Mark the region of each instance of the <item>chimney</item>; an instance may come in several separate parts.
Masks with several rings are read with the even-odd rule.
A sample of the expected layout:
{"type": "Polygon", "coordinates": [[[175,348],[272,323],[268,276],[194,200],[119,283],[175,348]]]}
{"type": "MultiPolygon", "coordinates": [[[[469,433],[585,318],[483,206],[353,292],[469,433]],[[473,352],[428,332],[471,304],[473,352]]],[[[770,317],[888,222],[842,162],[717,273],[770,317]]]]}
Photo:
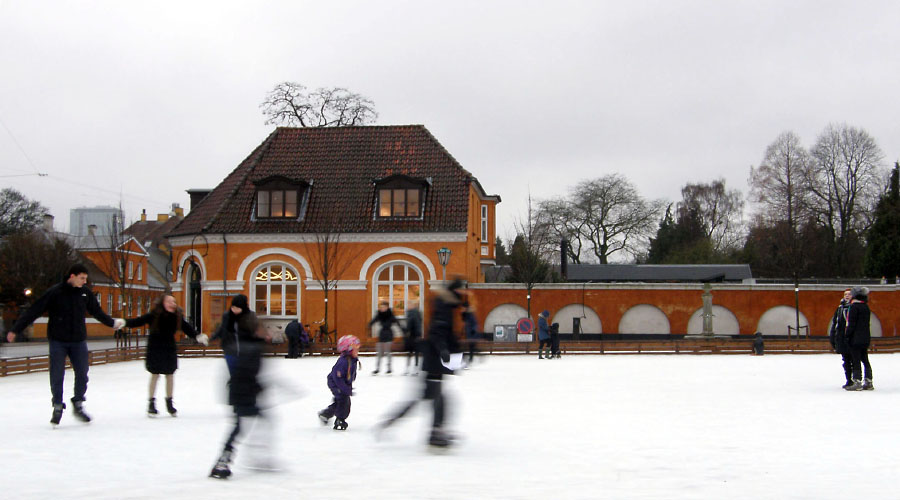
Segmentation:
{"type": "Polygon", "coordinates": [[[568,243],[566,239],[562,237],[560,244],[561,255],[560,266],[560,274],[564,280],[568,281],[567,268],[567,263],[568,243]]]}
{"type": "Polygon", "coordinates": [[[91,236],[95,235],[97,229],[97,225],[93,224],[89,224],[87,230],[88,228],[88,235],[91,236]]]}
{"type": "Polygon", "coordinates": [[[211,192],[211,189],[190,189],[186,191],[190,197],[190,204],[189,208],[192,210],[198,204],[211,192]]]}
{"type": "Polygon", "coordinates": [[[170,215],[176,217],[183,218],[184,216],[184,212],[183,210],[178,203],[173,203],[172,206],[172,211],[170,215]]]}
{"type": "Polygon", "coordinates": [[[169,214],[167,213],[159,213],[157,216],[157,222],[164,222],[168,220],[169,216],[169,214]]]}
{"type": "Polygon", "coordinates": [[[43,217],[43,229],[48,232],[52,232],[53,230],[54,216],[53,216],[49,214],[45,214],[43,217]]]}
{"type": "Polygon", "coordinates": [[[147,220],[146,209],[142,209],[141,220],[141,222],[146,222],[147,220]]]}

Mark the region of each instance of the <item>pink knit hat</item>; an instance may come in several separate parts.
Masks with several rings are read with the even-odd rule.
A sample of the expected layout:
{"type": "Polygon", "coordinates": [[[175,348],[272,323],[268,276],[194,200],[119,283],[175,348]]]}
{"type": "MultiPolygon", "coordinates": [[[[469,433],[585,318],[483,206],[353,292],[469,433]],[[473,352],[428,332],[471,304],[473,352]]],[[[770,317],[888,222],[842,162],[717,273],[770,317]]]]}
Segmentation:
{"type": "Polygon", "coordinates": [[[338,352],[346,352],[351,350],[355,347],[360,345],[360,340],[356,336],[352,335],[343,335],[338,341],[338,352]]]}

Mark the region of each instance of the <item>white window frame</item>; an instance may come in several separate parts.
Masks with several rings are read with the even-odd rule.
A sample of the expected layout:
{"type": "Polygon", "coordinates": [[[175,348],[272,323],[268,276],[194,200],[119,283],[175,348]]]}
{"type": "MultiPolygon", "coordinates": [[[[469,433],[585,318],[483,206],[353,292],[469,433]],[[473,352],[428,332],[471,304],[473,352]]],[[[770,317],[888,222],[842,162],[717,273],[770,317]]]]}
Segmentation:
{"type": "Polygon", "coordinates": [[[481,243],[488,243],[488,206],[485,204],[481,204],[481,243]]]}
{"type": "MultiPolygon", "coordinates": [[[[408,305],[410,300],[409,293],[409,285],[418,285],[419,289],[418,308],[420,312],[424,311],[425,284],[423,271],[418,266],[408,261],[396,260],[385,263],[377,268],[372,278],[372,292],[371,317],[377,314],[379,299],[379,285],[387,285],[389,292],[388,301],[393,309],[394,297],[393,298],[394,285],[404,284],[404,295],[403,300],[405,305],[408,305]],[[408,271],[404,272],[404,277],[398,280],[393,276],[394,266],[399,264],[414,270],[418,273],[419,279],[416,281],[408,279],[408,271]],[[385,268],[390,268],[390,276],[388,281],[381,281],[380,277],[385,268]]],[[[405,318],[406,314],[405,310],[401,311],[393,310],[394,316],[401,319],[405,318]]]]}
{"type": "Polygon", "coordinates": [[[251,309],[255,310],[257,314],[260,318],[301,318],[301,303],[302,279],[295,266],[282,261],[270,261],[257,266],[251,275],[250,284],[250,298],[251,309]],[[297,278],[296,281],[285,281],[287,280],[258,282],[256,278],[262,269],[268,269],[275,265],[280,266],[284,269],[288,270],[297,278]],[[287,314],[286,309],[287,302],[284,298],[289,286],[297,286],[296,303],[297,315],[287,314]],[[257,285],[267,285],[266,308],[266,315],[256,311],[256,295],[257,285]],[[281,285],[282,297],[281,311],[277,314],[272,314],[271,307],[271,290],[273,286],[281,285]]]}

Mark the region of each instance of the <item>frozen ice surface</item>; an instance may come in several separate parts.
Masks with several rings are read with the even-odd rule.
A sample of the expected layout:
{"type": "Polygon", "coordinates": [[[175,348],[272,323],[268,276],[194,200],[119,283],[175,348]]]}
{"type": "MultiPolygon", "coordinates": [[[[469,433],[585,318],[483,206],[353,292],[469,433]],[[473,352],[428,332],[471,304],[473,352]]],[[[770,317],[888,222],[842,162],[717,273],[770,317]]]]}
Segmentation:
{"type": "MultiPolygon", "coordinates": [[[[223,403],[225,368],[222,359],[181,359],[174,386],[178,418],[145,416],[148,375],[140,361],[91,367],[86,409],[95,419],[88,425],[75,421],[69,408],[56,430],[49,423],[51,411],[47,372],[0,378],[2,498],[181,499],[212,498],[420,499],[502,498],[519,499],[564,498],[652,498],[656,499],[741,498],[897,498],[895,479],[900,458],[900,366],[897,355],[872,355],[876,391],[849,393],[840,389],[844,377],[837,355],[695,356],[686,355],[570,356],[548,361],[531,356],[494,356],[446,382],[453,428],[462,438],[448,454],[432,454],[426,445],[430,414],[424,404],[376,440],[372,428],[392,407],[418,391],[418,379],[401,376],[406,359],[394,357],[394,375],[370,375],[375,360],[364,356],[346,432],[337,432],[319,422],[315,413],[331,401],[324,380],[335,358],[266,358],[276,445],[264,455],[281,466],[281,472],[262,472],[245,467],[255,457],[246,440],[238,446],[234,475],[226,481],[207,478],[231,424],[230,408],[223,403]]],[[[71,396],[72,372],[66,372],[66,400],[71,396]]],[[[161,381],[156,398],[162,401],[164,385],[161,381]]]]}

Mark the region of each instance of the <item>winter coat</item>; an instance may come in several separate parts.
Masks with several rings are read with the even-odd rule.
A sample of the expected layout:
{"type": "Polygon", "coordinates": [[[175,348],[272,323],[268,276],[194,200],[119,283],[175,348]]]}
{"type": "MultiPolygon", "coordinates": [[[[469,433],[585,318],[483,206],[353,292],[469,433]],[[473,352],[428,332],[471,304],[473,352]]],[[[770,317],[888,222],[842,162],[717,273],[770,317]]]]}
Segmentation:
{"type": "Polygon", "coordinates": [[[374,323],[379,323],[379,342],[393,342],[393,333],[392,326],[398,323],[393,313],[389,307],[386,311],[378,311],[368,325],[370,328],[374,323]]]}
{"type": "Polygon", "coordinates": [[[97,320],[109,327],[114,326],[114,320],[103,311],[89,287],[73,287],[65,281],[51,287],[30,307],[20,316],[10,331],[18,335],[45,312],[49,313],[47,332],[47,339],[64,342],[78,342],[85,341],[87,337],[85,323],[86,313],[90,313],[97,320]]]}
{"type": "Polygon", "coordinates": [[[337,360],[327,378],[327,384],[333,395],[340,397],[349,397],[352,393],[352,386],[357,374],[358,359],[345,352],[337,360]]]}
{"type": "Polygon", "coordinates": [[[299,321],[295,319],[288,323],[284,330],[285,336],[290,340],[297,342],[300,340],[300,331],[302,328],[300,325],[299,321]]]}
{"type": "Polygon", "coordinates": [[[172,374],[177,368],[175,333],[180,330],[192,338],[196,338],[197,333],[185,319],[180,311],[171,313],[163,309],[162,311],[152,311],[142,316],[135,318],[126,319],[126,327],[131,328],[150,324],[150,331],[147,342],[145,365],[148,372],[156,374],[172,374]]]}
{"type": "Polygon", "coordinates": [[[846,321],[849,308],[849,304],[846,304],[843,299],[841,303],[835,311],[832,321],[832,326],[829,335],[830,343],[837,353],[847,353],[846,332],[846,321]]]}
{"type": "Polygon", "coordinates": [[[221,339],[221,346],[225,354],[230,355],[237,355],[239,351],[238,339],[242,338],[255,338],[257,329],[259,325],[258,320],[254,312],[246,309],[239,315],[234,315],[229,309],[223,316],[219,327],[210,340],[221,339]]]}
{"type": "Polygon", "coordinates": [[[235,412],[244,415],[251,415],[258,413],[257,398],[263,389],[258,379],[261,366],[261,356],[263,348],[263,340],[256,337],[239,336],[235,343],[235,350],[237,354],[237,360],[228,386],[229,392],[229,404],[235,407],[235,412]]]}
{"type": "Polygon", "coordinates": [[[550,340],[549,326],[548,319],[541,314],[538,319],[538,340],[550,340]]]}
{"type": "Polygon", "coordinates": [[[412,352],[416,350],[416,345],[418,340],[422,335],[422,327],[423,323],[421,313],[417,307],[416,309],[411,309],[406,312],[405,346],[406,350],[412,352]]]}
{"type": "Polygon", "coordinates": [[[433,303],[432,314],[427,337],[422,345],[423,363],[423,370],[427,372],[427,379],[441,379],[443,374],[453,374],[451,370],[442,365],[442,361],[446,362],[450,360],[450,353],[461,352],[458,340],[453,331],[453,316],[455,309],[461,305],[460,297],[451,290],[440,290],[437,294],[433,303]]]}
{"type": "Polygon", "coordinates": [[[848,311],[846,333],[847,342],[850,346],[858,348],[867,348],[870,343],[870,311],[866,302],[854,300],[851,304],[848,311]]]}

